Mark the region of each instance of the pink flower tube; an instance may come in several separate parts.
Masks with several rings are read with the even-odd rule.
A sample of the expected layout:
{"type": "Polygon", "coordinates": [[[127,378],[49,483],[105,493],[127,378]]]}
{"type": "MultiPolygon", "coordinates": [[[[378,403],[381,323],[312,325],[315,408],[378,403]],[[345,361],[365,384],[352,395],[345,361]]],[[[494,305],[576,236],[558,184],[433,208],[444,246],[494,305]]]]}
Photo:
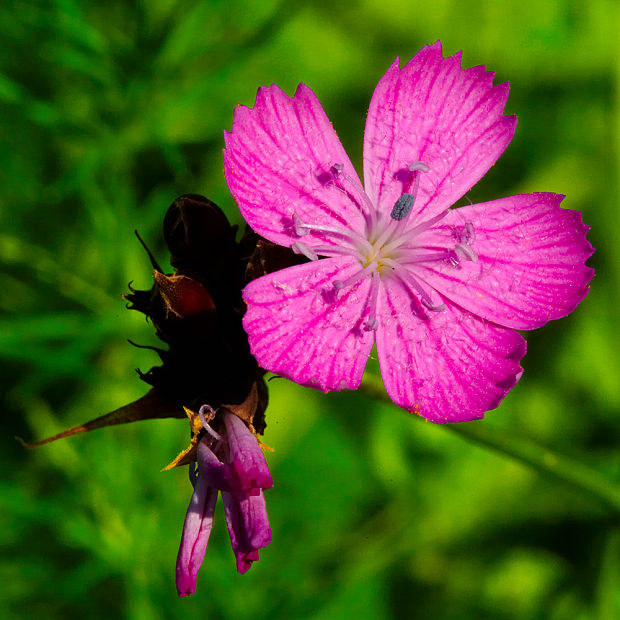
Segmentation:
{"type": "Polygon", "coordinates": [[[367,114],[363,158],[364,180],[362,184],[315,94],[302,83],[292,98],[275,86],[259,88],[254,108],[236,107],[231,133],[225,132],[225,178],[244,218],[257,233],[308,258],[308,262],[255,279],[243,290],[247,308],[244,323],[252,353],[262,367],[301,384],[327,391],[359,388],[367,358],[375,343],[386,390],[397,405],[439,423],[472,420],[495,408],[523,374],[520,363],[527,346],[518,330],[532,329],[570,313],[585,296],[594,271],[584,264],[592,252],[580,213],[559,207],[564,196],[550,193],[530,193],[457,208],[451,208],[492,166],[513,138],[518,119],[503,115],[510,85],[493,85],[493,74],[480,67],[460,69],[460,54],[444,59],[438,42],[421,50],[402,70],[397,59],[377,85],[367,114]]]}
{"type": "Polygon", "coordinates": [[[258,551],[270,543],[271,535],[263,491],[274,486],[263,454],[255,438],[243,421],[233,414],[223,410],[225,432],[221,437],[205,424],[208,432],[200,441],[197,454],[198,474],[184,524],[176,568],[176,582],[179,596],[186,596],[194,593],[198,571],[203,562],[212,525],[218,491],[222,492],[225,515],[239,574],[246,572],[259,557],[258,551]]]}

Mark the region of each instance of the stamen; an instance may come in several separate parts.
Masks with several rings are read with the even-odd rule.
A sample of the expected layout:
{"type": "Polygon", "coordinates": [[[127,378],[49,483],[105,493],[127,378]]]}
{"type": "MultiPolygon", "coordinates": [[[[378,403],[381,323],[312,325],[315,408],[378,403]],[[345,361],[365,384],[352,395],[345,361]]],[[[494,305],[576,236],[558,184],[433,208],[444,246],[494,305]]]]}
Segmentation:
{"type": "MultiPolygon", "coordinates": [[[[429,171],[429,166],[423,162],[419,161],[414,161],[407,169],[413,173],[409,183],[409,187],[396,201],[391,212],[391,220],[378,232],[374,247],[380,247],[390,238],[395,239],[401,236],[400,234],[406,227],[405,220],[411,211],[416,199],[419,187],[421,174],[429,171]]],[[[395,246],[390,243],[390,249],[395,246]]]]}
{"type": "Polygon", "coordinates": [[[437,262],[452,258],[453,252],[451,251],[444,251],[442,252],[435,252],[410,256],[408,252],[402,254],[403,258],[397,253],[393,258],[398,261],[400,265],[409,264],[416,264],[430,262],[437,262]]]}
{"type": "Polygon", "coordinates": [[[372,275],[370,292],[368,301],[369,313],[367,320],[364,323],[364,327],[366,331],[373,331],[377,329],[378,323],[376,316],[376,308],[379,288],[380,280],[380,274],[375,270],[372,275]]]}
{"type": "Polygon", "coordinates": [[[376,208],[366,193],[363,187],[352,177],[343,171],[345,166],[342,164],[336,163],[331,169],[332,176],[336,179],[341,177],[349,183],[355,190],[358,195],[365,204],[368,214],[374,219],[374,215],[376,208]]]}
{"type": "Polygon", "coordinates": [[[226,441],[223,436],[222,436],[215,431],[214,432],[213,428],[206,424],[205,428],[209,434],[213,437],[219,442],[224,442],[226,441]]]}
{"type": "Polygon", "coordinates": [[[377,227],[375,231],[377,235],[373,243],[373,248],[380,248],[384,251],[387,246],[383,246],[390,238],[395,239],[400,239],[400,236],[396,234],[402,223],[391,219],[384,221],[382,227],[377,227]]]}
{"type": "Polygon", "coordinates": [[[367,266],[345,280],[333,280],[333,287],[337,290],[347,287],[353,284],[364,277],[369,273],[376,270],[378,266],[375,260],[367,266]]]}
{"type": "Polygon", "coordinates": [[[215,411],[212,407],[207,404],[200,406],[198,414],[201,421],[204,427],[207,428],[208,424],[206,420],[206,416],[205,412],[208,412],[210,415],[210,419],[213,419],[215,416],[215,411]]]}
{"type": "Polygon", "coordinates": [[[364,256],[360,252],[355,249],[346,247],[335,246],[325,245],[320,245],[318,246],[312,246],[311,250],[315,251],[318,255],[329,257],[339,255],[352,256],[356,258],[362,262],[364,262],[364,256]]]}
{"type": "Polygon", "coordinates": [[[435,312],[439,312],[445,310],[446,308],[445,304],[434,305],[430,296],[424,289],[419,281],[409,270],[405,269],[398,263],[390,259],[386,259],[382,262],[388,266],[392,267],[394,275],[396,275],[405,285],[409,285],[411,287],[419,294],[422,304],[428,309],[435,312]]]}
{"type": "Polygon", "coordinates": [[[312,248],[303,242],[294,242],[291,246],[291,250],[296,254],[303,255],[312,261],[318,260],[318,256],[314,250],[314,248],[312,248]]]}
{"type": "Polygon", "coordinates": [[[466,222],[462,229],[458,232],[458,238],[460,242],[455,247],[455,251],[463,255],[466,259],[474,262],[478,262],[478,256],[471,246],[475,239],[475,230],[473,226],[470,222],[466,222]]]}
{"type": "Polygon", "coordinates": [[[215,415],[215,411],[211,406],[204,404],[199,410],[198,414],[203,426],[208,433],[217,440],[222,442],[226,440],[219,434],[210,427],[206,420],[205,411],[208,411],[211,415],[212,419],[215,415]]]}
{"type": "Polygon", "coordinates": [[[420,181],[421,173],[427,173],[429,170],[429,166],[421,161],[414,161],[409,165],[408,170],[412,172],[412,177],[410,183],[410,187],[407,192],[414,197],[414,201],[417,196],[420,181]]]}
{"type": "Polygon", "coordinates": [[[449,213],[449,208],[440,213],[436,216],[428,220],[421,223],[413,228],[408,230],[407,233],[409,235],[416,235],[426,230],[431,227],[445,217],[449,213]]]}
{"type": "Polygon", "coordinates": [[[353,242],[357,247],[362,246],[369,250],[367,251],[372,251],[372,246],[366,238],[354,231],[350,229],[321,225],[309,224],[303,223],[297,214],[293,212],[292,217],[294,224],[296,234],[300,236],[304,236],[313,232],[333,234],[346,238],[353,242]]]}
{"type": "Polygon", "coordinates": [[[460,260],[455,250],[453,250],[449,252],[449,258],[450,262],[453,267],[459,267],[460,265],[460,260]]]}
{"type": "MultiPolygon", "coordinates": [[[[436,216],[410,229],[402,231],[397,231],[401,234],[395,234],[392,239],[382,247],[382,254],[388,254],[397,249],[413,249],[418,247],[415,238],[417,235],[431,227],[446,216],[449,211],[449,208],[436,216]]],[[[384,241],[385,234],[379,241],[384,241]]]]}

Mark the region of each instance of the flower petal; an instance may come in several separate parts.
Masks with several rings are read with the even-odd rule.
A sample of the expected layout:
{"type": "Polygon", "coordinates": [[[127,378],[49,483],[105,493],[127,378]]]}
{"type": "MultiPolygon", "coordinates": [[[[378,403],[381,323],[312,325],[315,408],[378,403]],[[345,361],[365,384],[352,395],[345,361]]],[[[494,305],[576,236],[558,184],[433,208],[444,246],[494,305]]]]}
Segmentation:
{"type": "Polygon", "coordinates": [[[248,334],[251,351],[263,368],[302,384],[314,387],[324,391],[348,389],[355,389],[359,386],[365,365],[374,341],[374,333],[363,329],[365,309],[370,290],[370,278],[364,278],[340,290],[337,295],[333,286],[334,280],[345,280],[360,271],[361,267],[357,259],[344,256],[302,264],[269,274],[251,282],[244,290],[244,298],[248,307],[244,320],[244,328],[248,334]]]}
{"type": "MultiPolygon", "coordinates": [[[[343,164],[343,171],[361,188],[361,184],[345,151],[314,93],[305,84],[300,84],[294,96],[290,97],[276,86],[259,88],[254,109],[243,106],[236,106],[231,134],[225,131],[225,144],[224,159],[226,180],[244,218],[255,231],[277,244],[288,246],[299,239],[294,227],[293,213],[304,223],[353,228],[359,232],[364,230],[364,217],[360,199],[355,192],[347,193],[352,187],[336,183],[330,171],[335,164],[343,164]]],[[[311,234],[304,236],[304,241],[334,244],[334,240],[311,234]]]]}
{"type": "Polygon", "coordinates": [[[483,418],[485,412],[496,407],[521,376],[522,370],[519,363],[526,350],[525,340],[515,331],[485,321],[444,300],[446,308],[438,312],[428,312],[427,318],[421,318],[420,306],[398,279],[391,278],[380,292],[378,306],[377,350],[382,375],[387,392],[397,405],[437,423],[454,422],[483,418]]]}
{"type": "Polygon", "coordinates": [[[463,71],[460,67],[460,53],[448,58],[442,58],[441,44],[424,47],[402,70],[397,59],[378,83],[371,101],[366,123],[364,146],[364,177],[367,193],[382,212],[389,214],[396,201],[405,192],[411,176],[407,169],[412,162],[423,161],[430,169],[422,174],[416,201],[409,219],[413,224],[422,211],[426,220],[453,204],[475,184],[495,162],[512,139],[516,125],[516,117],[503,115],[509,89],[508,83],[493,86],[494,72],[485,72],[481,65],[463,71]]]}
{"type": "Polygon", "coordinates": [[[208,445],[208,439],[202,438],[199,443],[197,450],[197,459],[200,476],[209,481],[209,485],[217,489],[231,491],[231,482],[227,465],[223,464],[208,445]]]}
{"type": "Polygon", "coordinates": [[[252,562],[259,559],[258,549],[267,546],[271,541],[271,533],[263,493],[245,496],[223,492],[222,496],[226,520],[232,547],[236,557],[238,573],[245,573],[251,566],[252,562]]]}
{"type": "Polygon", "coordinates": [[[478,258],[476,262],[463,260],[457,268],[446,262],[428,263],[419,269],[420,277],[442,294],[461,306],[483,318],[517,329],[532,329],[571,313],[589,290],[588,283],[595,272],[584,263],[594,250],[586,238],[587,226],[582,223],[581,213],[559,207],[564,196],[550,193],[536,193],[516,196],[451,210],[438,226],[421,236],[420,241],[431,246],[445,247],[455,243],[454,234],[467,223],[473,225],[475,239],[471,245],[478,258]]]}
{"type": "Polygon", "coordinates": [[[257,496],[259,490],[273,487],[273,482],[263,453],[255,437],[242,420],[232,413],[225,412],[224,419],[230,455],[228,466],[231,474],[231,487],[233,492],[247,492],[257,496]]]}
{"type": "Polygon", "coordinates": [[[205,476],[199,475],[197,479],[195,488],[189,505],[184,524],[180,547],[178,554],[176,568],[176,584],[179,597],[190,595],[195,591],[197,575],[203,561],[212,526],[215,507],[218,493],[217,489],[209,486],[209,481],[205,476]]]}

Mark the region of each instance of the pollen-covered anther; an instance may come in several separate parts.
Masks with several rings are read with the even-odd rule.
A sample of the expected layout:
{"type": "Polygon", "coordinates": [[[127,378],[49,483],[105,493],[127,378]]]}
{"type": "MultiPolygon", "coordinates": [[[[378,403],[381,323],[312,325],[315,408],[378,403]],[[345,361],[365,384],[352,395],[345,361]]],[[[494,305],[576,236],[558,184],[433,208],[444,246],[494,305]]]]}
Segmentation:
{"type": "Polygon", "coordinates": [[[410,213],[415,201],[419,187],[420,177],[420,173],[425,173],[430,170],[429,166],[425,163],[421,161],[415,161],[408,166],[408,170],[413,173],[409,185],[408,191],[403,193],[397,200],[391,212],[391,218],[396,221],[403,221],[410,213]]]}
{"type": "Polygon", "coordinates": [[[415,195],[406,193],[399,197],[394,206],[391,212],[391,217],[393,220],[400,221],[406,218],[410,212],[413,206],[415,199],[415,195]]]}

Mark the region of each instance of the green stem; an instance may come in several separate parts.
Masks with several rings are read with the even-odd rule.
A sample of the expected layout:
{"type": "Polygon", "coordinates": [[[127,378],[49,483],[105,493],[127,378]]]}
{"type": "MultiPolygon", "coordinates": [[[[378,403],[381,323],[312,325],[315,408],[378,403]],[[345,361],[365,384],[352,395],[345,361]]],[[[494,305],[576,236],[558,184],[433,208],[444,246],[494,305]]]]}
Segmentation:
{"type": "MultiPolygon", "coordinates": [[[[482,421],[474,421],[440,425],[436,425],[460,436],[518,460],[546,475],[554,477],[599,499],[616,513],[620,515],[620,486],[615,484],[603,475],[580,462],[555,452],[528,439],[507,431],[493,427],[482,421]]],[[[361,390],[372,397],[387,401],[387,396],[378,378],[365,375],[361,390]]]]}
{"type": "Polygon", "coordinates": [[[490,426],[482,421],[454,424],[445,424],[445,428],[467,439],[488,447],[518,460],[530,466],[544,474],[552,476],[572,486],[586,491],[595,496],[620,515],[620,487],[609,480],[606,476],[578,461],[553,451],[526,438],[518,436],[511,432],[490,426]]]}

